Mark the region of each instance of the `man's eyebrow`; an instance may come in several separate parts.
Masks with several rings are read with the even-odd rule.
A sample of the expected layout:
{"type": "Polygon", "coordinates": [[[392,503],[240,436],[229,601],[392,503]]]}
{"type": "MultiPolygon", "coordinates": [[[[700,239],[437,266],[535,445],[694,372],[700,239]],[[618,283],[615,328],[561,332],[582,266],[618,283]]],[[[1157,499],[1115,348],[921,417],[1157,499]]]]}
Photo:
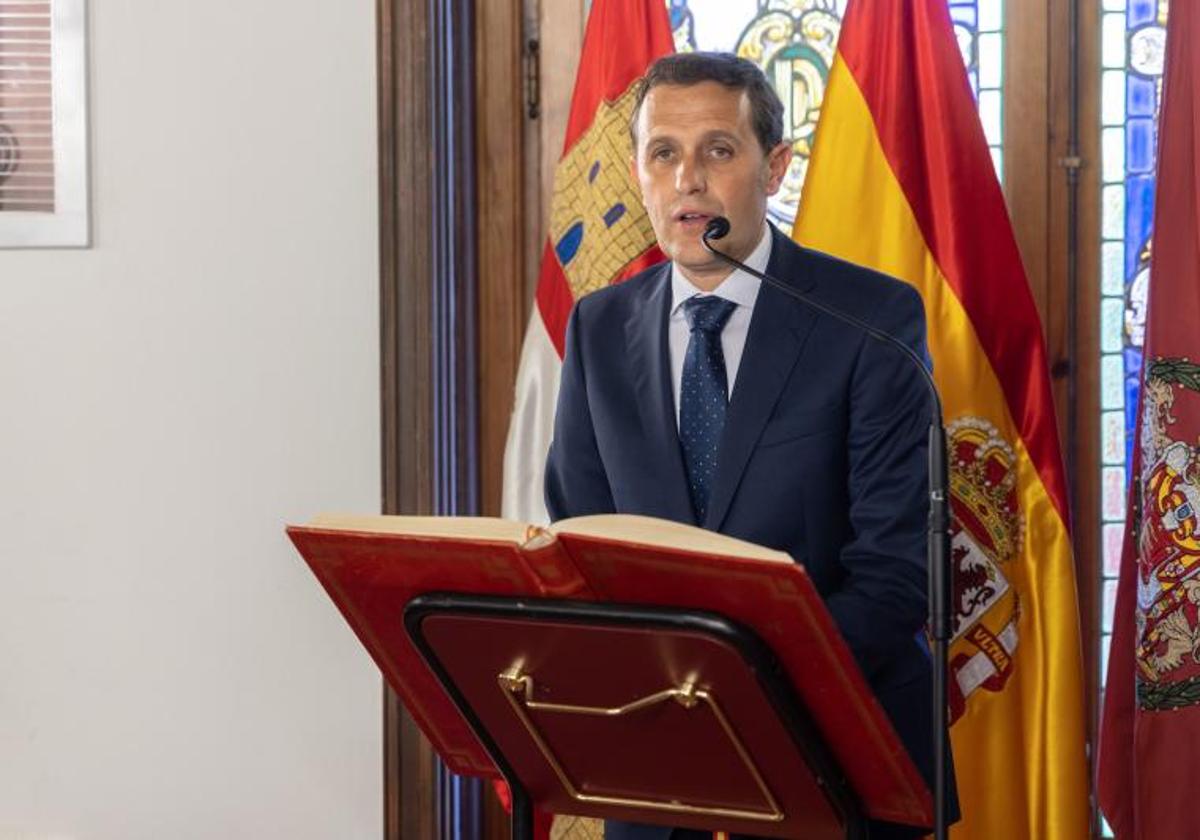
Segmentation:
{"type": "MultiPolygon", "coordinates": [[[[740,144],[741,140],[735,132],[725,129],[713,129],[702,134],[700,138],[702,142],[709,142],[713,140],[726,140],[740,144]]],[[[678,138],[673,133],[664,133],[658,134],[651,131],[646,138],[647,145],[658,142],[678,142],[678,138]]]]}
{"type": "Polygon", "coordinates": [[[736,133],[730,131],[725,129],[714,129],[707,132],[703,135],[703,140],[711,140],[720,139],[729,140],[735,142],[741,142],[736,133]]]}

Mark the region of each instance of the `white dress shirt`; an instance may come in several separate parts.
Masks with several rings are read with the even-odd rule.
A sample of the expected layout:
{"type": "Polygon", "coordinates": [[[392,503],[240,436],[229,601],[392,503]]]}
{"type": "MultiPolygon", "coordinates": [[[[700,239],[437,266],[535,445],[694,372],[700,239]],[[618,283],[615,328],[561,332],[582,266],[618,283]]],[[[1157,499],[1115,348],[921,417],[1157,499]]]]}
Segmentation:
{"type": "MultiPolygon", "coordinates": [[[[754,307],[761,284],[760,280],[740,269],[736,269],[710,293],[737,304],[725,325],[721,337],[726,370],[728,395],[732,394],[754,307]]],[[[668,329],[668,340],[676,420],[678,427],[681,384],[686,351],[690,336],[690,330],[682,304],[693,296],[709,294],[697,288],[683,275],[678,266],[672,264],[672,298],[668,329]]],[[[768,224],[764,221],[763,233],[756,247],[743,262],[757,271],[765,272],[773,246],[768,224]]]]}

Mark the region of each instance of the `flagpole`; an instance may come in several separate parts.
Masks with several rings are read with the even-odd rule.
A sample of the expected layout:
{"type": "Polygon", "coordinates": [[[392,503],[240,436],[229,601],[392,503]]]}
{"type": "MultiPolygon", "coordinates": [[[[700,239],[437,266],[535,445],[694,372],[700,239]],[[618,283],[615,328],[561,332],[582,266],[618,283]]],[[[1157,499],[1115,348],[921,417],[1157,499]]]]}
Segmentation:
{"type": "Polygon", "coordinates": [[[932,394],[935,406],[929,433],[929,469],[930,503],[928,535],[929,607],[933,657],[933,707],[935,840],[945,840],[948,832],[947,788],[949,780],[948,650],[950,642],[951,559],[950,510],[948,494],[948,465],[946,439],[941,403],[935,388],[932,394]]]}

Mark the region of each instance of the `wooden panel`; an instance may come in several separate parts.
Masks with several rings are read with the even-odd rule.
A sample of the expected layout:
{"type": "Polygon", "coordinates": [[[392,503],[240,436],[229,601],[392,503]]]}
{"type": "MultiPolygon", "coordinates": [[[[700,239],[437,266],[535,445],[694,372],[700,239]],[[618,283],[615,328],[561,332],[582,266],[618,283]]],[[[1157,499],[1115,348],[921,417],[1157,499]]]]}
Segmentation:
{"type": "MultiPolygon", "coordinates": [[[[1062,106],[1055,111],[1054,130],[1065,139],[1070,123],[1071,88],[1066,60],[1072,32],[1072,3],[1077,11],[1078,87],[1076,99],[1080,167],[1075,202],[1075,242],[1065,225],[1054,226],[1052,219],[1051,240],[1061,261],[1067,262],[1074,243],[1076,287],[1057,290],[1064,319],[1075,319],[1074,341],[1067,330],[1059,352],[1070,356],[1075,376],[1074,387],[1056,395],[1068,406],[1067,456],[1074,490],[1073,523],[1091,747],[1090,756],[1094,758],[1098,732],[1099,686],[1098,676],[1100,599],[1099,362],[1099,227],[1100,196],[1099,99],[1100,36],[1098,4],[1067,0],[1056,0],[1051,6],[1051,24],[1056,42],[1062,45],[1059,64],[1052,62],[1051,75],[1062,106]]],[[[1053,206],[1067,208],[1071,202],[1068,179],[1059,178],[1052,193],[1053,206]]],[[[1053,217],[1069,217],[1066,208],[1053,217]]],[[[1099,836],[1097,827],[1093,824],[1093,836],[1099,836]]]]}
{"type": "Polygon", "coordinates": [[[479,325],[480,425],[480,469],[482,514],[499,515],[503,451],[512,407],[516,371],[529,304],[526,295],[526,230],[525,198],[524,133],[526,124],[523,21],[522,0],[476,0],[477,28],[476,48],[477,172],[479,297],[481,317],[479,325]]]}
{"type": "Polygon", "coordinates": [[[1047,338],[1058,325],[1056,314],[1048,309],[1051,266],[1049,262],[1048,221],[1049,178],[1059,176],[1052,166],[1052,149],[1047,125],[1048,111],[1047,71],[1049,60],[1046,0],[1009,0],[1006,15],[1004,62],[1004,154],[1005,192],[1014,231],[1022,256],[1025,269],[1047,338]]]}
{"type": "Polygon", "coordinates": [[[428,314],[431,306],[428,278],[431,264],[428,214],[422,211],[431,203],[427,64],[413,57],[427,54],[425,4],[417,0],[379,0],[378,11],[381,297],[381,379],[383,438],[383,506],[385,512],[428,512],[432,509],[431,447],[422,443],[430,439],[432,398],[429,378],[431,343],[428,314]]]}
{"type": "MultiPolygon", "coordinates": [[[[427,61],[418,59],[428,55],[426,4],[420,0],[377,0],[380,237],[382,488],[383,512],[425,513],[432,511],[432,424],[430,300],[430,219],[424,208],[431,206],[431,161],[427,61]]],[[[436,831],[435,756],[393,692],[384,686],[384,830],[387,840],[434,838],[436,831]]]]}

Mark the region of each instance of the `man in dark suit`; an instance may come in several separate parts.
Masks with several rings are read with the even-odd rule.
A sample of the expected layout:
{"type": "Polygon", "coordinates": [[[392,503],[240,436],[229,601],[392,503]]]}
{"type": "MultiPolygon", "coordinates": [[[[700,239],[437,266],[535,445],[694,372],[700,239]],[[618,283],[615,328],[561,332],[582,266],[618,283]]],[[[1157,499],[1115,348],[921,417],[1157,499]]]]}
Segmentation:
{"type": "MultiPolygon", "coordinates": [[[[710,218],[725,216],[732,228],[720,245],[732,256],[899,338],[926,359],[923,307],[917,293],[904,283],[795,245],[766,222],[767,198],[779,189],[793,152],[782,136],[782,105],[761,72],[749,62],[726,55],[680,54],[661,59],[648,72],[633,116],[634,169],[655,234],[669,261],[581,299],[570,317],[557,413],[546,475],[546,502],[552,519],[599,513],[635,513],[690,523],[787,552],[803,563],[920,771],[931,780],[931,663],[923,632],[927,611],[925,544],[929,402],[918,371],[901,354],[711,256],[699,238],[710,218]]],[[[643,840],[705,836],[667,828],[608,823],[605,837],[643,840]]],[[[911,830],[873,824],[872,838],[916,836],[911,830]]]]}

